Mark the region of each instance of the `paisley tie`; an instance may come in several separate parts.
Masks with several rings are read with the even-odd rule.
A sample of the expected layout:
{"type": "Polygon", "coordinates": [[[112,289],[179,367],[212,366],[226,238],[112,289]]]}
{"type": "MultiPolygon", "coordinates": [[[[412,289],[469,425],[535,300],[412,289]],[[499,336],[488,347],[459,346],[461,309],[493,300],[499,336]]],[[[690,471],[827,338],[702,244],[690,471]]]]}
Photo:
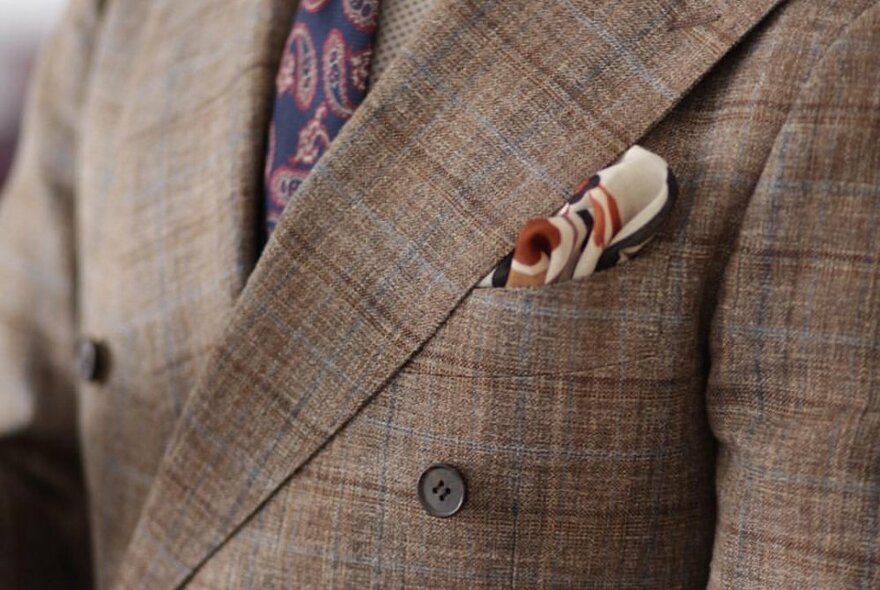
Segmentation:
{"type": "Polygon", "coordinates": [[[300,0],[293,28],[286,43],[276,80],[276,89],[265,174],[265,220],[267,236],[273,231],[281,214],[288,205],[295,206],[296,191],[332,141],[366,95],[380,0],[300,0]]]}

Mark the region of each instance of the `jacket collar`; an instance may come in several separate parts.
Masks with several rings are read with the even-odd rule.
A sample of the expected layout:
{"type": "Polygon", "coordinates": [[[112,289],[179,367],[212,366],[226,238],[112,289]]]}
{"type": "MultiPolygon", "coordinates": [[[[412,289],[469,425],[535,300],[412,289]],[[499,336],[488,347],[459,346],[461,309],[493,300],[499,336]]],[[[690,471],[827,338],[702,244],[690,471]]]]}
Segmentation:
{"type": "MultiPolygon", "coordinates": [[[[283,216],[245,288],[196,388],[192,391],[148,497],[117,578],[119,588],[173,588],[181,585],[377,393],[433,334],[467,293],[510,250],[520,225],[530,217],[552,212],[584,177],[612,161],[650,129],[777,1],[765,0],[729,3],[719,13],[713,0],[625,0],[621,2],[501,0],[442,0],[426,23],[375,87],[299,191],[293,211],[283,216]]],[[[241,117],[235,136],[258,136],[270,105],[253,102],[253,117],[241,117]]],[[[263,64],[276,64],[280,43],[267,43],[263,64]]],[[[261,189],[257,184],[238,198],[259,202],[261,189]]],[[[265,84],[269,75],[244,74],[255,84],[265,84]]]]}

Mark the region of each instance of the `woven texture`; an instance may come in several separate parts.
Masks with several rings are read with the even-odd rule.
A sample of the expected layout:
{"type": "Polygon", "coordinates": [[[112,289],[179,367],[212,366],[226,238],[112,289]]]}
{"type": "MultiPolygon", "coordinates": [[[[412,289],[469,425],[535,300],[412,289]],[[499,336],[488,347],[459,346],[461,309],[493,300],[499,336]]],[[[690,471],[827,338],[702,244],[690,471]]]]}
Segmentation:
{"type": "Polygon", "coordinates": [[[296,216],[284,214],[258,261],[259,199],[273,84],[295,6],[280,0],[192,0],[185,3],[77,0],[45,57],[31,102],[25,147],[0,206],[0,400],[17,399],[17,430],[0,438],[0,575],[15,588],[80,587],[118,588],[483,587],[858,589],[880,586],[880,410],[878,188],[880,184],[880,98],[876,64],[880,10],[873,0],[821,4],[807,0],[734,2],[717,14],[715,2],[442,0],[382,76],[299,191],[296,216]],[[585,279],[523,289],[472,289],[507,254],[527,219],[553,213],[591,171],[602,169],[636,143],[664,157],[679,181],[679,200],[657,236],[634,260],[585,279]],[[425,514],[416,495],[421,470],[437,460],[455,464],[468,480],[468,501],[459,515],[442,521],[425,514]],[[103,384],[75,384],[70,353],[76,332],[104,341],[112,362],[103,384]],[[90,538],[94,573],[84,557],[90,538]]]}
{"type": "Polygon", "coordinates": [[[431,9],[437,4],[437,0],[384,0],[380,11],[379,26],[377,37],[377,44],[372,57],[371,70],[371,80],[375,83],[398,55],[400,51],[417,31],[430,13],[431,9]]]}

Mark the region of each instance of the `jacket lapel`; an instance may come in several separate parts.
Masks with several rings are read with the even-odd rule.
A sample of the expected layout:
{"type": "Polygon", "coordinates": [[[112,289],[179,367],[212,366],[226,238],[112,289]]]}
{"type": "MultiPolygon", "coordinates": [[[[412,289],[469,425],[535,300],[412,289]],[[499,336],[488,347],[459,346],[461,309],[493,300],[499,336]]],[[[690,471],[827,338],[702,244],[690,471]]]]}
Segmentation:
{"type": "MultiPolygon", "coordinates": [[[[776,3],[770,0],[731,3],[718,13],[712,0],[677,3],[661,0],[535,2],[530,0],[444,0],[412,43],[379,82],[297,194],[253,272],[201,380],[192,393],[166,453],[117,578],[119,588],[172,588],[180,585],[387,382],[435,331],[472,287],[512,247],[519,226],[530,217],[552,212],[584,177],[612,161],[659,120],[726,51],[776,3]]],[[[239,134],[251,136],[262,130],[244,123],[239,134]]],[[[255,185],[246,198],[259,199],[260,187],[255,185]]]]}

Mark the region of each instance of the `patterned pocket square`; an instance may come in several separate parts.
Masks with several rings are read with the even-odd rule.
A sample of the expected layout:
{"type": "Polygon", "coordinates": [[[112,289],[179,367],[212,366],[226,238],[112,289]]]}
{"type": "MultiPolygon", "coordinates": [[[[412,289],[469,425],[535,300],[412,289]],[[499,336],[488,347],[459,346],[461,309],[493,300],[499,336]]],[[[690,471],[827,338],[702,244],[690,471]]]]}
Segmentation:
{"type": "Polygon", "coordinates": [[[573,278],[581,278],[628,260],[652,238],[672,207],[677,197],[677,182],[664,159],[641,147],[635,145],[625,153],[619,162],[601,171],[583,183],[565,205],[554,216],[529,220],[520,231],[514,250],[488,275],[480,282],[479,287],[511,287],[550,284],[573,278]]]}

